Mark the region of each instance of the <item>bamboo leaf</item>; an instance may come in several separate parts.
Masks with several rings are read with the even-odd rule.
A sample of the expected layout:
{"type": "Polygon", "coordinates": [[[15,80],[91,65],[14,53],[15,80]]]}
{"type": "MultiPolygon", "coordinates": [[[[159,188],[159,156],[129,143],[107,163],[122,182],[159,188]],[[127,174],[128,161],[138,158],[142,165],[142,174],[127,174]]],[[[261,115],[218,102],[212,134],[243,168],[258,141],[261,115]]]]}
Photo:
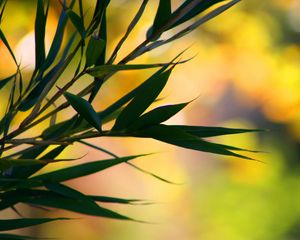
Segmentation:
{"type": "Polygon", "coordinates": [[[81,35],[82,39],[85,39],[86,35],[86,33],[83,22],[83,19],[72,10],[70,9],[68,9],[67,12],[67,14],[70,20],[80,35],[81,35]]]}
{"type": "Polygon", "coordinates": [[[8,83],[17,75],[15,74],[12,75],[6,78],[1,80],[0,83],[0,90],[8,83]]]}
{"type": "Polygon", "coordinates": [[[77,178],[88,175],[105,170],[106,169],[114,166],[134,159],[145,155],[134,155],[136,156],[121,157],[123,158],[104,160],[86,163],[75,166],[69,167],[51,172],[43,174],[30,178],[30,180],[36,181],[36,180],[40,181],[41,180],[55,182],[61,182],[76,178],[77,178]]]}
{"type": "Polygon", "coordinates": [[[229,128],[219,127],[199,126],[194,126],[178,125],[174,125],[171,127],[174,127],[184,131],[192,135],[194,135],[202,138],[219,136],[223,135],[234,134],[247,133],[263,131],[259,129],[241,129],[229,128]]]}
{"type": "Polygon", "coordinates": [[[97,39],[96,37],[92,36],[89,41],[86,51],[86,67],[91,67],[89,66],[95,65],[102,53],[105,48],[106,43],[105,42],[103,39],[97,39]]]}
{"type": "Polygon", "coordinates": [[[73,189],[66,190],[66,186],[51,185],[50,183],[46,183],[47,187],[51,187],[51,191],[39,190],[28,190],[26,189],[22,190],[12,191],[4,198],[4,202],[6,201],[6,203],[1,202],[0,205],[0,209],[6,205],[14,203],[20,202],[42,206],[57,208],[84,214],[95,216],[117,219],[124,220],[133,220],[133,219],[115,212],[106,208],[100,206],[93,202],[93,200],[79,192],[73,189]],[[74,196],[72,197],[66,197],[65,194],[74,196]],[[53,189],[61,193],[52,192],[53,189]],[[76,195],[76,198],[73,197],[76,195]]]}
{"type": "Polygon", "coordinates": [[[252,159],[246,156],[240,155],[228,150],[225,146],[205,141],[197,137],[185,132],[180,129],[171,127],[166,125],[160,124],[161,125],[152,126],[145,129],[141,130],[134,134],[135,136],[151,138],[168,143],[174,145],[189,149],[206,152],[218,154],[223,155],[233,156],[245,159],[252,160],[252,159]]]}
{"type": "Polygon", "coordinates": [[[86,195],[76,190],[65,185],[59,183],[49,182],[45,182],[44,186],[49,190],[53,192],[61,195],[67,197],[72,198],[77,201],[80,201],[82,205],[86,206],[95,207],[97,208],[98,206],[93,200],[93,199],[86,195]]]}
{"type": "Polygon", "coordinates": [[[63,10],[62,10],[60,15],[54,38],[51,45],[49,52],[47,56],[44,68],[46,69],[52,64],[56,57],[60,49],[62,42],[64,34],[65,27],[67,22],[67,15],[65,11],[63,10]]]}
{"type": "Polygon", "coordinates": [[[163,27],[166,22],[170,19],[171,13],[171,0],[160,0],[159,3],[159,4],[154,21],[152,28],[148,31],[148,38],[150,37],[151,39],[152,34],[154,34],[162,27],[163,27]]]}
{"type": "Polygon", "coordinates": [[[102,131],[101,128],[101,121],[97,114],[90,103],[84,99],[76,95],[66,92],[64,92],[64,96],[65,96],[67,100],[76,111],[88,122],[93,126],[100,132],[102,131]]]}
{"type": "Polygon", "coordinates": [[[36,15],[35,24],[35,55],[36,57],[35,62],[36,66],[35,67],[36,69],[40,69],[43,65],[45,60],[45,39],[46,19],[46,15],[44,12],[44,0],[38,0],[37,3],[36,15]]]}
{"type": "MultiPolygon", "coordinates": [[[[3,175],[7,177],[14,178],[26,178],[31,175],[32,170],[31,167],[21,166],[14,166],[4,171],[3,175]]],[[[45,151],[48,146],[44,145],[46,146],[40,146],[36,147],[36,146],[26,149],[25,152],[20,155],[19,159],[34,159],[38,157],[43,151],[45,151]]]]}
{"type": "Polygon", "coordinates": [[[0,239],[5,240],[31,240],[46,239],[44,238],[39,238],[28,236],[19,235],[11,234],[7,234],[3,233],[5,234],[0,234],[0,239]]]}
{"type": "Polygon", "coordinates": [[[144,201],[145,200],[135,199],[128,199],[112,197],[104,196],[98,196],[90,195],[88,196],[94,200],[94,201],[108,203],[126,204],[138,205],[139,204],[143,205],[149,203],[144,201]]]}
{"type": "Polygon", "coordinates": [[[168,65],[166,64],[128,64],[124,65],[105,65],[97,66],[93,68],[88,69],[87,72],[89,74],[92,76],[99,78],[105,77],[107,75],[118,72],[118,71],[135,70],[147,69],[152,68],[156,68],[158,67],[168,65]]]}
{"type": "Polygon", "coordinates": [[[142,116],[137,119],[137,121],[133,122],[131,127],[129,128],[132,129],[137,129],[145,127],[152,125],[156,125],[163,122],[167,120],[176,114],[189,104],[189,102],[185,103],[178,104],[162,106],[154,109],[142,115],[142,116]]]}
{"type": "MultiPolygon", "coordinates": [[[[220,2],[226,1],[224,0],[204,0],[206,1],[202,1],[185,14],[174,23],[171,28],[173,28],[185,22],[190,20],[196,16],[203,12],[212,6],[220,2]]],[[[186,0],[179,8],[175,10],[171,17],[176,15],[181,11],[189,4],[194,0],[186,0]]]]}
{"type": "Polygon", "coordinates": [[[118,130],[126,128],[131,125],[135,121],[136,121],[141,114],[150,106],[160,93],[166,84],[171,73],[172,69],[170,69],[165,72],[147,82],[147,83],[136,95],[128,105],[124,109],[120,114],[116,120],[115,124],[111,130],[118,130]]]}
{"type": "Polygon", "coordinates": [[[68,220],[68,218],[23,218],[21,219],[10,219],[0,220],[0,231],[6,231],[15,229],[28,227],[45,223],[60,220],[68,220]]]}

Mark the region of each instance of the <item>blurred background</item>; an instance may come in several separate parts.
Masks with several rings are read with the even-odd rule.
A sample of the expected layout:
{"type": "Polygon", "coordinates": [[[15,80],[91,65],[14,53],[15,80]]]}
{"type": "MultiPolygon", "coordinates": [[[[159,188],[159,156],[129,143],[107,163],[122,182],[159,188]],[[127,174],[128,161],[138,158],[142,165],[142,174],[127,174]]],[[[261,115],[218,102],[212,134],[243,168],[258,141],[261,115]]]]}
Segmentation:
{"type": "MultiPolygon", "coordinates": [[[[98,174],[68,183],[86,193],[128,198],[139,198],[153,201],[153,205],[131,206],[106,205],[117,211],[152,223],[144,224],[95,218],[62,212],[46,212],[24,208],[24,216],[70,216],[80,218],[73,221],[52,223],[25,230],[21,233],[64,239],[119,240],[129,239],[158,240],[172,239],[177,240],[300,240],[300,147],[300,0],[248,1],[244,0],[217,18],[205,24],[198,30],[177,42],[149,53],[134,62],[139,63],[166,62],[189,46],[184,58],[195,57],[190,61],[176,68],[164,93],[161,103],[178,103],[196,99],[181,113],[171,119],[168,123],[179,124],[219,126],[242,128],[262,128],[268,131],[257,134],[247,134],[217,138],[219,142],[265,152],[249,156],[261,161],[247,161],[230,157],[221,157],[178,148],[149,139],[98,139],[95,143],[121,156],[138,153],[159,152],[150,157],[134,160],[137,165],[178,184],[170,185],[136,171],[128,166],[119,166],[98,174]]],[[[18,1],[10,0],[1,26],[23,67],[24,74],[29,73],[34,64],[34,27],[35,1],[18,1]]],[[[96,109],[101,110],[145,79],[151,72],[135,72],[116,74],[104,87],[94,103],[96,109]]],[[[108,14],[110,52],[119,40],[141,1],[112,0],[108,14]]],[[[158,1],[151,1],[145,15],[120,54],[120,59],[145,38],[145,34],[152,21],[158,1]]],[[[3,78],[14,72],[14,64],[2,42],[0,42],[0,77],[3,78]]],[[[71,157],[89,153],[83,161],[107,158],[104,154],[74,145],[62,155],[71,157]]],[[[56,1],[51,1],[46,40],[50,43],[54,34],[60,9],[56,1]]],[[[93,1],[86,1],[86,14],[92,14],[93,1]]],[[[15,216],[14,213],[5,211],[2,216],[15,216]]],[[[4,114],[5,108],[0,106],[0,113],[4,114]]],[[[174,2],[174,6],[181,4],[179,0],[174,2]]],[[[69,116],[59,116],[63,119],[69,116]]]]}

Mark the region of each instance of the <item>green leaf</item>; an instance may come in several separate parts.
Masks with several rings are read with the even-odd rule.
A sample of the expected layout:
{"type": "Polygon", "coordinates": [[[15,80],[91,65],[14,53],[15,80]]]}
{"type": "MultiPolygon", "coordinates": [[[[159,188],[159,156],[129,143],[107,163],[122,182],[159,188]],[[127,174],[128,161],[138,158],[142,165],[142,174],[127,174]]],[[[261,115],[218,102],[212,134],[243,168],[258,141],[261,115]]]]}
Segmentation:
{"type": "Polygon", "coordinates": [[[163,73],[158,76],[152,77],[150,82],[149,80],[145,86],[140,90],[132,100],[124,109],[120,114],[116,120],[115,124],[111,130],[119,130],[124,129],[131,125],[135,121],[136,121],[141,114],[151,105],[163,89],[166,84],[171,73],[172,69],[170,69],[163,73]]]}
{"type": "MultiPolygon", "coordinates": [[[[133,219],[110,210],[102,207],[93,202],[93,200],[90,198],[73,189],[71,191],[70,189],[66,190],[66,186],[60,186],[51,184],[51,191],[39,190],[22,190],[12,191],[9,195],[4,201],[11,203],[16,199],[20,202],[42,206],[51,207],[59,209],[62,209],[88,215],[95,216],[125,220],[133,220],[133,219]],[[52,192],[53,189],[61,193],[52,192]],[[73,196],[71,197],[66,197],[65,194],[73,196]]],[[[50,183],[47,184],[48,188],[50,183]]]]}
{"type": "Polygon", "coordinates": [[[246,156],[240,155],[228,150],[225,146],[205,141],[197,137],[185,132],[182,130],[171,126],[160,124],[161,125],[152,126],[145,129],[141,130],[134,134],[134,136],[142,137],[151,138],[168,143],[174,145],[189,149],[217,154],[224,155],[239,157],[240,158],[252,160],[252,159],[246,156]]]}
{"type": "Polygon", "coordinates": [[[93,126],[100,132],[101,132],[101,121],[97,114],[90,103],[84,99],[76,95],[66,92],[64,92],[64,96],[65,96],[67,100],[71,105],[80,115],[82,117],[93,126]]]}
{"type": "Polygon", "coordinates": [[[87,73],[95,77],[101,78],[105,76],[119,71],[134,70],[138,70],[145,69],[154,68],[166,65],[167,64],[127,64],[125,65],[104,65],[98,66],[88,69],[87,73]]]}
{"type": "Polygon", "coordinates": [[[189,102],[185,103],[178,104],[162,106],[154,109],[144,114],[134,122],[133,122],[131,127],[129,128],[132,129],[137,129],[145,127],[152,125],[156,125],[163,122],[167,120],[176,114],[189,104],[189,102]]]}
{"type": "Polygon", "coordinates": [[[34,181],[36,180],[40,181],[41,180],[55,182],[61,182],[76,178],[77,178],[88,175],[105,170],[106,169],[114,166],[131,160],[145,155],[134,155],[136,156],[131,156],[114,159],[104,160],[86,163],[75,166],[69,167],[51,172],[43,174],[31,178],[29,179],[34,181]]]}
{"type": "Polygon", "coordinates": [[[169,20],[170,20],[171,12],[171,0],[160,0],[156,15],[154,21],[152,28],[148,34],[150,38],[151,36],[151,35],[156,33],[160,28],[164,26],[165,23],[169,20]]]}
{"type": "Polygon", "coordinates": [[[16,73],[6,78],[1,80],[0,83],[0,90],[9,82],[16,76],[16,73]]]}
{"type": "Polygon", "coordinates": [[[259,129],[241,129],[229,128],[219,127],[199,126],[194,126],[178,125],[174,125],[171,127],[174,127],[184,131],[192,135],[197,136],[202,138],[209,137],[221,136],[222,135],[235,134],[246,133],[263,131],[259,129]]]}
{"type": "Polygon", "coordinates": [[[95,65],[102,53],[105,48],[105,41],[102,39],[97,39],[96,37],[92,36],[89,41],[86,51],[86,67],[91,67],[89,66],[95,65]]]}
{"type": "Polygon", "coordinates": [[[37,3],[36,15],[35,24],[35,60],[36,64],[35,69],[39,69],[43,66],[45,59],[45,39],[46,19],[46,15],[44,12],[44,0],[38,0],[37,3]]]}
{"type": "Polygon", "coordinates": [[[61,195],[67,197],[72,198],[78,200],[84,205],[89,205],[92,207],[98,207],[98,206],[91,198],[84,194],[76,190],[65,185],[59,183],[49,182],[45,182],[44,186],[49,190],[53,192],[61,195]]]}
{"type": "Polygon", "coordinates": [[[64,32],[67,21],[67,15],[65,11],[63,10],[62,9],[60,16],[56,30],[55,35],[53,40],[48,54],[46,60],[44,68],[46,69],[52,64],[56,57],[59,51],[63,40],[64,32]]]}
{"type": "Polygon", "coordinates": [[[24,218],[20,219],[10,219],[0,220],[0,231],[5,231],[28,227],[45,223],[60,220],[69,220],[66,218],[24,218]]]}
{"type": "Polygon", "coordinates": [[[3,240],[32,240],[45,239],[43,238],[39,238],[28,236],[19,235],[11,234],[0,234],[0,239],[3,240]]]}
{"type": "Polygon", "coordinates": [[[143,205],[148,203],[143,200],[137,199],[129,199],[119,198],[104,196],[98,196],[90,195],[88,196],[94,200],[94,201],[101,202],[109,203],[124,204],[131,204],[136,205],[134,204],[139,204],[143,205]]]}
{"type": "MultiPolygon", "coordinates": [[[[31,175],[32,170],[33,171],[32,167],[24,166],[14,166],[10,168],[3,173],[4,176],[12,178],[26,178],[31,175]]],[[[37,158],[40,154],[46,150],[48,146],[44,145],[46,146],[34,146],[29,148],[25,150],[25,152],[20,155],[19,159],[33,159],[37,158]]]]}
{"type": "MultiPolygon", "coordinates": [[[[225,1],[226,0],[206,0],[201,2],[194,7],[189,10],[191,11],[189,11],[176,21],[170,28],[173,28],[189,20],[190,20],[196,16],[209,8],[217,3],[225,1]]],[[[172,17],[176,15],[181,11],[189,4],[195,0],[186,0],[179,8],[174,11],[174,13],[170,16],[172,17]]]]}
{"type": "MultiPolygon", "coordinates": [[[[13,171],[13,175],[14,177],[23,178],[27,178],[41,169],[48,164],[45,162],[40,162],[40,164],[37,160],[37,163],[29,166],[25,166],[19,167],[18,173],[17,175],[17,170],[13,171]]],[[[42,159],[54,159],[67,147],[65,146],[59,146],[55,148],[41,157],[39,158],[42,159]]],[[[24,157],[23,157],[19,159],[24,159],[24,157]]],[[[45,149],[47,146],[46,147],[43,146],[45,149]]],[[[38,150],[41,151],[42,149],[38,150]]]]}
{"type": "Polygon", "coordinates": [[[70,9],[68,9],[67,12],[67,14],[70,20],[80,35],[81,35],[82,39],[85,39],[86,35],[86,33],[83,22],[83,19],[72,10],[70,9]]]}

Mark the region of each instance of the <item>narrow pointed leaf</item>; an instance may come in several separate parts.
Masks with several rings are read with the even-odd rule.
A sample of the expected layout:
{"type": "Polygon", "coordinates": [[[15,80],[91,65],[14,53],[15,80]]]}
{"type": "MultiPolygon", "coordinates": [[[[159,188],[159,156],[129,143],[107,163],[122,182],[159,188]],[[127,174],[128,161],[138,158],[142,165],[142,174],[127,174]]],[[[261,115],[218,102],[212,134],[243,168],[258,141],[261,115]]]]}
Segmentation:
{"type": "Polygon", "coordinates": [[[1,80],[0,83],[0,90],[8,83],[17,75],[15,74],[12,75],[6,78],[1,80]]]}
{"type": "Polygon", "coordinates": [[[67,218],[24,218],[20,219],[12,219],[0,220],[0,231],[5,231],[28,227],[45,223],[60,220],[67,220],[67,218]]]}
{"type": "Polygon", "coordinates": [[[131,125],[135,121],[136,121],[141,114],[151,105],[158,96],[163,89],[166,84],[171,73],[172,69],[171,69],[150,80],[145,87],[143,87],[142,91],[139,91],[129,104],[125,107],[116,120],[113,130],[118,130],[126,128],[131,125]]]}
{"type": "Polygon", "coordinates": [[[152,125],[156,125],[163,122],[167,120],[176,114],[189,104],[189,102],[185,103],[178,104],[162,106],[154,109],[142,115],[138,120],[134,122],[130,128],[133,129],[138,129],[144,127],[146,127],[152,125]]]}
{"type": "Polygon", "coordinates": [[[202,138],[219,136],[223,135],[236,134],[245,133],[256,132],[263,131],[259,129],[240,129],[230,128],[218,127],[198,126],[175,125],[174,125],[171,127],[174,127],[184,131],[192,135],[194,135],[202,138]]]}
{"type": "MultiPolygon", "coordinates": [[[[92,199],[90,201],[92,202],[86,203],[90,200],[86,200],[87,198],[90,199],[87,195],[84,199],[84,195],[80,193],[75,190],[70,193],[68,190],[68,195],[72,194],[74,196],[74,191],[78,193],[76,198],[72,197],[67,197],[61,194],[62,192],[66,193],[65,188],[59,187],[52,185],[51,187],[52,191],[54,188],[61,193],[59,194],[51,191],[39,190],[21,190],[13,191],[7,195],[6,199],[4,199],[4,202],[11,203],[16,200],[19,202],[41,206],[57,208],[58,209],[62,209],[88,215],[95,216],[117,219],[124,220],[134,220],[130,218],[108,209],[100,206],[94,203],[92,199]],[[79,194],[82,197],[78,197],[79,194]]],[[[3,203],[0,202],[0,208],[3,203]]]]}
{"type": "Polygon", "coordinates": [[[46,16],[44,12],[44,0],[38,0],[37,3],[36,15],[35,24],[35,52],[36,58],[35,62],[36,66],[35,65],[36,69],[40,69],[44,63],[45,59],[45,36],[46,20],[46,16]]]}
{"type": "Polygon", "coordinates": [[[94,200],[94,201],[108,203],[125,204],[133,204],[131,205],[139,204],[143,205],[149,203],[144,201],[145,200],[135,199],[129,199],[119,198],[104,196],[100,196],[90,195],[88,196],[94,200]]]}
{"type": "MultiPolygon", "coordinates": [[[[31,175],[32,170],[31,167],[21,166],[13,166],[5,171],[3,174],[4,174],[4,176],[12,178],[26,178],[31,175]]],[[[35,146],[28,149],[18,158],[20,159],[34,159],[38,157],[41,153],[45,151],[48,146],[44,145],[46,146],[39,146],[37,147],[35,146]]]]}
{"type": "Polygon", "coordinates": [[[171,0],[160,0],[159,3],[159,4],[154,21],[152,28],[150,29],[148,33],[149,37],[151,37],[151,35],[157,31],[170,19],[171,13],[171,0]]]}
{"type": "Polygon", "coordinates": [[[32,178],[30,179],[33,180],[44,180],[54,182],[61,182],[76,178],[77,178],[88,175],[105,170],[106,169],[125,162],[135,159],[135,158],[143,156],[144,155],[134,155],[136,156],[121,157],[123,158],[104,160],[86,163],[75,166],[69,167],[51,172],[39,175],[32,178]]]}
{"type": "Polygon", "coordinates": [[[64,95],[73,108],[88,122],[93,126],[99,131],[101,132],[101,121],[97,114],[89,102],[82,98],[76,95],[66,92],[65,91],[64,95]]]}
{"type": "Polygon", "coordinates": [[[105,65],[97,66],[93,68],[88,69],[87,73],[95,77],[101,78],[107,75],[118,72],[118,71],[135,70],[147,69],[151,68],[155,68],[166,65],[167,64],[162,64],[158,63],[160,64],[135,64],[117,65],[105,65]]]}
{"type": "Polygon", "coordinates": [[[161,124],[159,125],[153,126],[139,131],[135,136],[145,137],[152,138],[174,145],[189,149],[223,155],[233,156],[250,160],[251,158],[230,151],[222,145],[209,142],[203,140],[197,137],[183,131],[166,125],[161,124]]]}
{"type": "Polygon", "coordinates": [[[0,234],[0,239],[3,240],[33,240],[46,239],[44,238],[39,238],[28,236],[19,235],[11,234],[0,234]]]}
{"type": "MultiPolygon", "coordinates": [[[[204,0],[206,1],[202,1],[185,14],[173,24],[171,28],[173,28],[185,22],[190,20],[196,16],[209,8],[217,3],[225,1],[226,0],[204,0]]],[[[172,15],[173,16],[177,14],[181,11],[189,4],[194,0],[187,0],[177,9],[176,9],[172,15]]]]}
{"type": "Polygon", "coordinates": [[[102,117],[106,117],[110,115],[118,110],[122,107],[132,99],[138,94],[145,91],[149,86],[149,85],[153,84],[152,82],[156,81],[156,79],[160,77],[161,74],[165,71],[168,66],[168,65],[163,67],[156,72],[149,78],[134,89],[119,99],[114,103],[101,112],[102,117]]]}
{"type": "Polygon", "coordinates": [[[69,9],[68,11],[67,9],[67,14],[72,23],[80,35],[81,35],[81,36],[83,40],[86,36],[86,32],[84,26],[83,21],[80,16],[75,13],[74,11],[69,9]]]}
{"type": "Polygon", "coordinates": [[[65,11],[63,10],[62,9],[60,16],[56,30],[55,35],[53,40],[48,54],[46,60],[44,68],[46,69],[52,64],[55,59],[56,58],[61,46],[64,34],[65,27],[67,22],[67,15],[65,11]]]}
{"type": "Polygon", "coordinates": [[[96,64],[97,60],[100,58],[102,53],[105,48],[105,41],[102,39],[98,39],[93,36],[92,36],[89,41],[86,51],[86,67],[88,67],[96,64]]]}
{"type": "Polygon", "coordinates": [[[72,188],[67,186],[60,183],[49,182],[45,182],[44,186],[49,190],[53,192],[61,195],[67,197],[72,198],[77,201],[77,200],[81,202],[84,205],[89,205],[92,207],[98,207],[98,206],[93,200],[93,199],[76,190],[72,188]]]}

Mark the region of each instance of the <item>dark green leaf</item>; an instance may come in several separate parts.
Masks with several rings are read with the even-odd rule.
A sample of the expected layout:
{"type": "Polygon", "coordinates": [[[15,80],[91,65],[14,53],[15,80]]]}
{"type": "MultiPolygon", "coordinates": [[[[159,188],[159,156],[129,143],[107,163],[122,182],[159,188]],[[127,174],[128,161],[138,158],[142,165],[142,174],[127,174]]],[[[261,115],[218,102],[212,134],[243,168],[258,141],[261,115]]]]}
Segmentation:
{"type": "Polygon", "coordinates": [[[24,218],[22,219],[10,219],[0,220],[0,231],[5,231],[28,227],[45,223],[53,221],[62,220],[67,220],[67,218],[24,218]]]}
{"type": "Polygon", "coordinates": [[[133,122],[131,127],[129,128],[132,129],[137,129],[148,126],[152,125],[156,125],[163,122],[167,120],[176,114],[184,108],[189,102],[185,103],[178,104],[162,106],[154,109],[142,115],[137,121],[133,122]]]}
{"type": "Polygon", "coordinates": [[[110,106],[101,112],[102,117],[106,117],[110,115],[118,110],[122,107],[138,94],[145,92],[145,90],[149,88],[149,85],[153,84],[152,82],[156,81],[156,79],[160,77],[160,76],[164,71],[167,67],[168,66],[164,66],[164,67],[160,69],[156,72],[149,78],[137,87],[119,99],[114,103],[110,106]]]}
{"type": "Polygon", "coordinates": [[[141,114],[151,105],[160,93],[166,84],[171,73],[172,69],[170,69],[163,73],[158,76],[156,76],[146,83],[142,89],[142,91],[139,91],[129,104],[125,107],[116,120],[116,122],[112,130],[120,130],[126,128],[131,125],[135,121],[136,121],[141,114]]]}
{"type": "Polygon", "coordinates": [[[45,38],[46,20],[46,16],[44,12],[44,1],[42,0],[38,0],[37,3],[36,15],[35,24],[35,46],[36,64],[35,69],[39,69],[43,66],[45,59],[45,38]]]}
{"type": "Polygon", "coordinates": [[[98,39],[93,36],[92,36],[89,41],[86,51],[86,66],[88,67],[96,64],[97,61],[101,55],[105,47],[105,41],[102,39],[98,39]]]}
{"type": "Polygon", "coordinates": [[[72,198],[79,201],[84,205],[89,205],[92,207],[98,207],[98,206],[91,198],[76,190],[60,183],[49,182],[45,182],[44,186],[49,190],[56,193],[66,197],[72,198]]]}
{"type": "Polygon", "coordinates": [[[145,156],[143,155],[134,155],[136,156],[121,157],[123,158],[104,160],[86,163],[75,166],[69,167],[51,172],[43,174],[30,178],[32,180],[42,180],[54,182],[61,182],[76,178],[77,178],[88,175],[105,170],[106,169],[125,162],[129,161],[138,157],[145,156]]]}
{"type": "Polygon", "coordinates": [[[146,204],[148,203],[143,200],[135,199],[129,199],[119,198],[104,196],[98,196],[90,195],[88,196],[94,200],[94,201],[101,202],[109,203],[126,204],[146,204]]]}
{"type": "Polygon", "coordinates": [[[76,95],[66,92],[64,92],[64,96],[65,96],[67,100],[71,105],[80,115],[82,117],[99,131],[101,132],[101,121],[97,114],[89,102],[82,98],[76,95]]]}
{"type": "Polygon", "coordinates": [[[87,73],[95,77],[101,78],[105,76],[119,71],[134,70],[138,70],[145,69],[154,68],[166,65],[167,64],[127,64],[125,65],[105,65],[97,66],[88,70],[87,73]]]}
{"type": "MultiPolygon", "coordinates": [[[[202,1],[194,7],[189,10],[191,11],[189,11],[176,21],[170,28],[173,28],[189,20],[190,20],[202,12],[206,10],[210,7],[220,2],[226,1],[224,0],[204,0],[206,1],[202,1]]],[[[189,4],[195,0],[186,0],[179,8],[175,10],[173,14],[170,16],[172,17],[176,15],[181,11],[189,4]]]]}
{"type": "Polygon", "coordinates": [[[233,134],[238,134],[242,133],[255,132],[261,131],[263,130],[255,129],[240,129],[230,128],[218,127],[198,126],[194,126],[176,125],[171,126],[174,127],[184,131],[192,135],[194,135],[203,138],[208,137],[212,137],[224,135],[233,134]]]}
{"type": "MultiPolygon", "coordinates": [[[[33,168],[28,166],[15,166],[5,171],[4,174],[6,177],[17,178],[26,178],[32,174],[33,168]]],[[[34,146],[27,149],[26,150],[19,158],[20,159],[34,159],[38,157],[43,151],[45,151],[48,146],[44,145],[46,146],[34,146]]]]}
{"type": "Polygon", "coordinates": [[[160,28],[164,26],[165,23],[169,20],[170,20],[171,12],[171,0],[160,0],[159,3],[159,4],[154,21],[152,28],[148,31],[150,31],[148,34],[150,38],[151,36],[151,35],[156,33],[160,28]]]}
{"type": "MultiPolygon", "coordinates": [[[[16,168],[13,172],[12,176],[13,175],[15,177],[22,178],[26,178],[37,172],[39,170],[43,168],[46,164],[45,162],[41,162],[40,164],[34,164],[30,166],[26,166],[16,168]],[[19,168],[18,173],[17,175],[17,169],[19,168]]],[[[54,159],[67,147],[65,146],[59,146],[55,148],[41,157],[39,158],[42,159],[54,159]]],[[[41,147],[44,147],[40,149],[36,149],[36,151],[41,151],[47,147],[43,146],[41,147]]],[[[23,157],[19,159],[24,159],[24,157],[23,157]]]]}
{"type": "Polygon", "coordinates": [[[46,69],[52,64],[56,57],[60,49],[64,34],[64,30],[68,19],[65,11],[63,10],[62,9],[60,16],[56,30],[55,35],[53,40],[48,54],[46,60],[44,68],[46,69]]]}
{"type": "Polygon", "coordinates": [[[20,235],[10,234],[0,234],[0,239],[3,240],[32,240],[45,239],[43,238],[39,238],[27,236],[20,235]]]}
{"type": "MultiPolygon", "coordinates": [[[[102,207],[98,205],[90,198],[73,189],[66,190],[66,186],[54,186],[52,183],[51,187],[51,191],[47,191],[43,190],[19,190],[10,192],[4,200],[4,202],[11,203],[17,199],[19,203],[20,202],[42,206],[57,208],[89,215],[96,216],[118,219],[123,220],[133,220],[130,218],[110,210],[102,207]],[[72,195],[72,197],[65,197],[66,193],[68,195],[72,195]],[[60,193],[51,192],[54,190],[60,193]]],[[[0,202],[0,208],[3,203],[0,202]]],[[[48,188],[50,183],[47,184],[48,188]]]]}
{"type": "Polygon", "coordinates": [[[17,75],[15,74],[12,75],[6,78],[1,80],[0,83],[0,90],[9,82],[17,75]]]}
{"type": "Polygon", "coordinates": [[[86,35],[86,33],[83,22],[83,19],[72,10],[70,9],[68,9],[67,12],[67,14],[72,23],[80,35],[81,35],[82,39],[84,39],[86,35]]]}
{"type": "Polygon", "coordinates": [[[185,148],[206,152],[218,154],[223,155],[233,156],[250,160],[251,158],[229,151],[225,146],[205,141],[199,138],[174,127],[161,124],[160,125],[149,127],[145,129],[139,131],[134,135],[137,136],[151,138],[153,138],[167,143],[185,148]]]}

